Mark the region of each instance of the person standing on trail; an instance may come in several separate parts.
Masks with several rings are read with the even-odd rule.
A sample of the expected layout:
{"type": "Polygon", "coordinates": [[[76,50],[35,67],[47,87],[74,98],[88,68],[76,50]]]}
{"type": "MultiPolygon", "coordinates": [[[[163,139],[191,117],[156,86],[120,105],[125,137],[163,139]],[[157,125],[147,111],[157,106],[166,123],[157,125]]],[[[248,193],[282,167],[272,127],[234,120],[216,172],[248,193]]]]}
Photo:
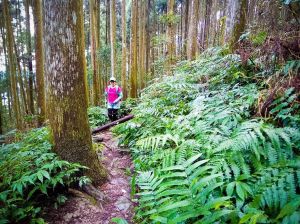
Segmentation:
{"type": "Polygon", "coordinates": [[[111,77],[110,80],[110,85],[105,89],[105,93],[107,104],[108,112],[108,116],[110,120],[110,121],[114,121],[118,119],[118,111],[120,108],[120,102],[123,96],[121,87],[118,86],[114,77],[111,77]]]}

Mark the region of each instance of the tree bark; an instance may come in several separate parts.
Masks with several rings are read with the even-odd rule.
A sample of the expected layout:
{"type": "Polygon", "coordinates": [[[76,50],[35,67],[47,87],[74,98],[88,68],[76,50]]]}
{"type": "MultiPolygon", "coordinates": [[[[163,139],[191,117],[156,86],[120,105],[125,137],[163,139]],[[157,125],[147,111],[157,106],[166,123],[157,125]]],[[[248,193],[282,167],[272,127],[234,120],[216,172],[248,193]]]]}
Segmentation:
{"type": "Polygon", "coordinates": [[[22,126],[22,122],[21,118],[19,101],[18,96],[17,90],[16,73],[16,57],[14,51],[14,40],[12,26],[11,21],[11,17],[9,11],[8,0],[3,0],[3,10],[7,35],[8,58],[10,72],[11,89],[12,95],[12,100],[13,110],[16,122],[16,128],[21,130],[22,126]]]}
{"type": "Polygon", "coordinates": [[[100,91],[99,76],[98,71],[99,71],[98,67],[97,58],[97,51],[99,43],[98,39],[98,28],[97,30],[98,25],[97,20],[98,22],[97,7],[96,0],[91,0],[89,1],[90,11],[90,30],[91,36],[90,34],[91,42],[91,59],[93,75],[93,103],[96,107],[100,105],[100,91]]]}
{"type": "Polygon", "coordinates": [[[122,58],[121,81],[123,93],[123,96],[124,100],[127,99],[127,90],[126,73],[127,57],[126,40],[126,0],[122,0],[122,38],[122,58]]]}
{"type": "Polygon", "coordinates": [[[151,0],[147,0],[145,11],[146,15],[146,20],[145,33],[145,37],[146,47],[145,45],[146,50],[145,57],[145,71],[147,75],[146,86],[148,81],[150,77],[149,76],[149,66],[150,58],[151,38],[151,31],[152,31],[150,27],[150,8],[151,0]]]}
{"type": "Polygon", "coordinates": [[[112,77],[116,77],[115,70],[116,72],[116,54],[115,50],[116,44],[116,25],[115,8],[115,0],[110,0],[110,27],[111,51],[111,75],[112,77]]]}
{"type": "Polygon", "coordinates": [[[211,23],[210,21],[211,11],[212,4],[212,0],[206,0],[205,16],[204,33],[204,44],[203,48],[206,49],[208,48],[209,44],[209,35],[211,23]]]}
{"type": "Polygon", "coordinates": [[[238,5],[236,13],[235,21],[234,25],[230,42],[230,50],[233,52],[237,49],[238,45],[238,41],[241,35],[245,30],[246,26],[246,20],[248,5],[248,0],[242,0],[241,3],[237,3],[238,5]]]}
{"type": "Polygon", "coordinates": [[[189,33],[188,48],[187,55],[189,60],[193,60],[196,58],[197,42],[197,37],[199,14],[199,0],[193,0],[192,3],[190,12],[191,14],[189,28],[189,33]]]}
{"type": "Polygon", "coordinates": [[[187,48],[188,42],[189,20],[189,6],[190,2],[189,0],[185,0],[185,4],[184,17],[184,27],[183,44],[183,58],[186,59],[187,59],[187,48]]]}
{"type": "Polygon", "coordinates": [[[137,98],[137,45],[137,10],[138,12],[137,5],[137,0],[132,0],[132,5],[131,14],[132,12],[131,19],[131,41],[130,45],[131,49],[130,55],[131,53],[131,68],[130,81],[131,85],[130,92],[130,97],[133,98],[137,98]]]}
{"type": "Polygon", "coordinates": [[[140,89],[143,89],[145,86],[145,17],[146,19],[145,11],[145,7],[146,3],[145,0],[139,1],[140,3],[138,12],[139,14],[139,45],[139,50],[138,57],[139,59],[138,64],[139,76],[140,82],[140,89]]]}
{"type": "Polygon", "coordinates": [[[34,114],[34,107],[33,88],[33,75],[32,56],[31,40],[30,29],[30,23],[29,4],[29,0],[25,0],[25,4],[26,20],[26,32],[27,36],[26,40],[27,40],[26,46],[27,50],[28,70],[29,74],[29,96],[28,101],[29,99],[29,105],[30,113],[33,114],[34,114]]]}
{"type": "Polygon", "coordinates": [[[2,117],[3,112],[2,97],[2,93],[0,93],[0,135],[4,134],[3,133],[3,117],[2,119],[3,115],[2,117]]]}
{"type": "MultiPolygon", "coordinates": [[[[22,76],[21,63],[18,50],[16,44],[14,43],[15,56],[16,60],[16,66],[17,74],[16,72],[17,77],[17,81],[19,85],[20,89],[20,93],[24,106],[23,104],[23,108],[22,106],[20,101],[20,108],[22,108],[24,109],[25,113],[28,114],[30,108],[28,107],[29,105],[28,98],[29,100],[29,91],[27,96],[25,91],[23,78],[22,76]]],[[[28,84],[27,81],[26,77],[24,77],[25,83],[26,86],[26,82],[29,86],[29,82],[28,84]]],[[[25,66],[23,66],[25,71],[24,74],[26,74],[25,66]]],[[[20,114],[22,114],[22,110],[20,109],[20,114]]],[[[27,89],[29,89],[28,87],[27,89]]]]}
{"type": "Polygon", "coordinates": [[[41,126],[45,121],[46,108],[45,93],[45,86],[44,81],[45,83],[44,72],[44,58],[43,39],[42,41],[43,35],[42,13],[42,1],[40,0],[35,0],[33,3],[34,24],[35,30],[35,49],[36,71],[37,93],[37,104],[38,112],[37,110],[38,118],[38,126],[41,126]]]}
{"type": "Polygon", "coordinates": [[[47,96],[47,108],[54,145],[54,149],[61,158],[73,162],[77,162],[90,168],[84,172],[92,178],[94,183],[97,184],[102,183],[107,174],[99,161],[96,153],[92,148],[92,143],[91,134],[88,122],[87,111],[88,104],[87,85],[87,78],[84,48],[83,14],[82,0],[52,0],[50,1],[44,1],[44,22],[45,62],[48,66],[45,69],[47,96]]]}
{"type": "Polygon", "coordinates": [[[173,0],[168,0],[167,11],[168,20],[167,27],[167,69],[167,74],[171,75],[171,66],[174,64],[175,60],[175,26],[173,18],[174,16],[174,9],[175,1],[173,0]]]}
{"type": "Polygon", "coordinates": [[[97,24],[96,30],[97,36],[97,42],[96,57],[98,70],[98,74],[97,78],[99,87],[98,87],[100,92],[99,95],[100,95],[99,104],[100,104],[102,98],[104,93],[104,86],[102,82],[103,78],[102,80],[103,73],[104,74],[102,70],[102,64],[99,56],[98,55],[100,51],[101,47],[101,9],[100,4],[101,6],[100,0],[96,0],[96,6],[97,24]]]}

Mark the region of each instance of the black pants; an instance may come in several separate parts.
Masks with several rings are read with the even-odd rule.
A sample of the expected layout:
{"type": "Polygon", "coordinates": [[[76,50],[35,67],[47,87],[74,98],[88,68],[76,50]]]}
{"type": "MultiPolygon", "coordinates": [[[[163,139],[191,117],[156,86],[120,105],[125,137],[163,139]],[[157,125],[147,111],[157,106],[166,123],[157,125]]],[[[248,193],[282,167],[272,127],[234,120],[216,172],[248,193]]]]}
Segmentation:
{"type": "Polygon", "coordinates": [[[108,116],[110,120],[110,121],[114,121],[118,119],[118,109],[108,109],[108,116]]]}

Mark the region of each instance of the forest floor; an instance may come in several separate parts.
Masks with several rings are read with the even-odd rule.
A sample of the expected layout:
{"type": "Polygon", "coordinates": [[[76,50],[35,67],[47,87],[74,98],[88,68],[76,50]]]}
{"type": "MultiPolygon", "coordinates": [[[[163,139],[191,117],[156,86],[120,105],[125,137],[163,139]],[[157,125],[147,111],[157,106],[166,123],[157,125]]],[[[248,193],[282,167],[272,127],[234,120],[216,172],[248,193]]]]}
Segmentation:
{"type": "Polygon", "coordinates": [[[125,219],[128,223],[132,223],[134,203],[131,201],[130,172],[132,171],[133,167],[129,153],[125,150],[118,147],[117,140],[110,131],[105,131],[92,137],[102,139],[103,149],[101,152],[102,163],[107,168],[108,174],[108,178],[106,182],[97,188],[103,193],[105,197],[104,201],[100,203],[90,196],[78,190],[70,189],[68,199],[65,204],[61,206],[57,209],[53,208],[47,208],[45,220],[50,224],[109,224],[112,218],[117,217],[125,219]]]}

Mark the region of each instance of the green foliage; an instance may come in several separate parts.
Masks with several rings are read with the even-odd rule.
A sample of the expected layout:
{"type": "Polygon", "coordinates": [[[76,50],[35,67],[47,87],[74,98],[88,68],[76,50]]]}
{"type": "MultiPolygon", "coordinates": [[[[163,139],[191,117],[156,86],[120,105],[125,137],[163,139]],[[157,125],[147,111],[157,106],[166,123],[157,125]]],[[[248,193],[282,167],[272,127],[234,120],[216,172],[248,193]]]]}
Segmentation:
{"type": "Polygon", "coordinates": [[[0,200],[1,206],[0,213],[0,223],[13,222],[37,222],[41,223],[41,219],[38,218],[43,202],[44,201],[53,200],[56,207],[65,201],[66,197],[59,192],[63,191],[68,186],[75,183],[85,184],[89,181],[85,176],[79,177],[85,167],[78,164],[73,164],[58,158],[57,155],[51,152],[51,145],[49,139],[49,132],[47,128],[41,128],[29,132],[21,136],[20,141],[12,144],[2,146],[0,152],[0,177],[1,181],[0,186],[0,200]]]}
{"type": "Polygon", "coordinates": [[[125,219],[119,218],[113,218],[110,220],[114,223],[119,224],[128,224],[128,223],[125,219]]]}
{"type": "Polygon", "coordinates": [[[88,113],[89,123],[92,129],[93,128],[100,126],[104,124],[108,121],[107,109],[99,107],[95,106],[97,107],[89,107],[88,109],[88,113]]]}
{"type": "Polygon", "coordinates": [[[292,61],[287,61],[285,65],[282,68],[282,72],[286,75],[290,74],[291,71],[292,73],[292,71],[296,73],[294,74],[298,74],[298,73],[300,66],[300,60],[290,60],[292,61]]]}
{"type": "Polygon", "coordinates": [[[251,35],[250,40],[251,38],[252,43],[255,45],[260,45],[264,43],[266,39],[268,34],[266,33],[268,32],[262,31],[254,35],[251,35]]]}
{"type": "Polygon", "coordinates": [[[137,104],[137,100],[132,98],[128,98],[124,101],[122,101],[119,112],[119,116],[122,117],[127,115],[130,114],[133,109],[137,104]]]}
{"type": "Polygon", "coordinates": [[[286,91],[283,96],[274,101],[272,107],[272,116],[267,120],[255,116],[255,109],[262,86],[257,80],[256,75],[244,69],[241,65],[239,55],[226,55],[224,49],[217,48],[206,50],[198,60],[191,62],[182,62],[177,68],[173,77],[164,77],[161,82],[157,82],[146,88],[142,94],[140,102],[133,111],[136,118],[118,126],[113,130],[120,136],[121,144],[128,145],[131,149],[137,173],[135,182],[138,186],[137,197],[140,204],[135,216],[140,223],[298,223],[300,216],[299,198],[300,182],[299,158],[300,138],[297,110],[299,102],[295,100],[295,91],[291,89],[286,91]],[[284,122],[280,128],[275,125],[278,119],[284,122]]]}
{"type": "Polygon", "coordinates": [[[170,12],[169,14],[161,15],[159,19],[160,22],[168,25],[169,24],[173,25],[179,23],[180,19],[180,16],[175,14],[175,16],[172,12],[172,15],[170,12]]]}
{"type": "Polygon", "coordinates": [[[300,0],[281,0],[282,3],[286,5],[289,5],[293,3],[300,3],[300,0]]]}
{"type": "Polygon", "coordinates": [[[296,102],[298,97],[294,90],[294,88],[290,88],[285,91],[283,95],[279,97],[274,101],[273,101],[271,105],[273,108],[270,112],[270,114],[274,116],[274,119],[283,122],[283,125],[288,125],[296,127],[300,127],[300,117],[299,113],[300,105],[296,102]]]}

